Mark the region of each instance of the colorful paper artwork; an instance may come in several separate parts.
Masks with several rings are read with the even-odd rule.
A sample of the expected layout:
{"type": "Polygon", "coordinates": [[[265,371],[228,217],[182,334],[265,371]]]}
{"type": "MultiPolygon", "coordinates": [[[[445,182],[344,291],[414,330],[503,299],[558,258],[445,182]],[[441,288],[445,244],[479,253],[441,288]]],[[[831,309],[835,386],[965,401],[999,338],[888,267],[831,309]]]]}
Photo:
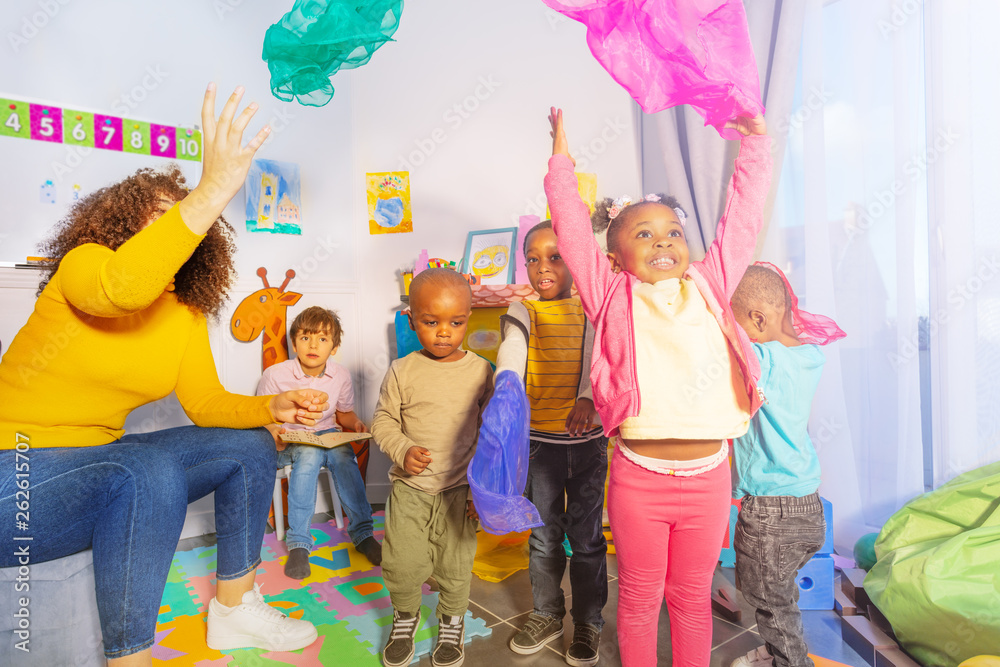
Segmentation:
{"type": "Polygon", "coordinates": [[[183,160],[200,161],[202,157],[201,130],[154,124],[142,121],[11,99],[0,99],[0,136],[5,136],[124,152],[183,160]]]}
{"type": "Polygon", "coordinates": [[[496,307],[494,308],[473,308],[469,317],[466,334],[463,343],[464,349],[472,351],[489,360],[495,365],[497,360],[497,354],[501,340],[500,317],[506,313],[506,307],[496,307]]]}
{"type": "Polygon", "coordinates": [[[246,195],[246,229],[251,232],[266,232],[278,234],[301,234],[301,192],[299,167],[297,164],[270,160],[253,160],[244,187],[246,195]]]}
{"type": "MultiPolygon", "coordinates": [[[[587,205],[591,214],[594,211],[597,197],[597,177],[595,173],[577,173],[578,187],[578,191],[582,199],[587,205]]],[[[547,206],[546,211],[546,217],[551,219],[551,214],[547,206]]]]}
{"type": "Polygon", "coordinates": [[[400,172],[366,173],[366,186],[370,234],[407,233],[413,231],[410,195],[409,172],[400,172]]]}
{"type": "Polygon", "coordinates": [[[56,204],[56,189],[52,180],[46,180],[45,183],[40,186],[40,203],[56,204]]]}
{"type": "Polygon", "coordinates": [[[512,257],[517,238],[517,227],[469,232],[466,247],[464,265],[467,272],[480,277],[480,283],[484,285],[506,285],[514,282],[515,274],[512,257]]]}

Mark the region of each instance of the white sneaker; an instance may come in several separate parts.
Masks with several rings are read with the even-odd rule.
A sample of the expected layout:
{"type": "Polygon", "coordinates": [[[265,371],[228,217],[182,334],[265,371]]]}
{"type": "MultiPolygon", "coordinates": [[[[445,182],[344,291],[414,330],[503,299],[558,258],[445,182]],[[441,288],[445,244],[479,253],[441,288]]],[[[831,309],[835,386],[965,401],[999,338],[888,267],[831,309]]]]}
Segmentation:
{"type": "Polygon", "coordinates": [[[241,648],[260,648],[273,651],[293,651],[309,646],[317,639],[318,634],[312,623],[289,617],[277,609],[266,604],[260,592],[259,585],[255,584],[253,590],[246,592],[243,596],[241,604],[235,607],[225,607],[214,598],[210,602],[207,617],[207,645],[214,650],[231,650],[241,648]]]}
{"type": "Polygon", "coordinates": [[[773,667],[773,658],[767,650],[766,646],[761,646],[756,649],[752,650],[745,655],[739,657],[731,663],[731,667],[773,667]]]}

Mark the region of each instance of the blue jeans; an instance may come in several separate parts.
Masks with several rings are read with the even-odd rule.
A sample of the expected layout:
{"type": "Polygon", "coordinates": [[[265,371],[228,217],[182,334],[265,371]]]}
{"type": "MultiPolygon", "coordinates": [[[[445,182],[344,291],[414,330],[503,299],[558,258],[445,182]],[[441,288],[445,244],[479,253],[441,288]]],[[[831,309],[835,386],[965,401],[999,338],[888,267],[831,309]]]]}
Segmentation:
{"type": "MultiPolygon", "coordinates": [[[[337,492],[348,518],[348,531],[355,546],[373,535],[372,509],[367,499],[366,491],[352,446],[348,444],[328,449],[316,446],[292,444],[278,454],[277,467],[292,465],[288,488],[288,530],[286,541],[286,549],[301,548],[311,551],[313,543],[310,527],[315,508],[317,481],[321,467],[325,466],[333,473],[337,492]]],[[[338,431],[331,429],[318,434],[338,431]]]]}
{"type": "Polygon", "coordinates": [[[807,654],[800,611],[797,605],[799,591],[796,581],[798,572],[823,545],[827,533],[823,509],[818,493],[803,497],[781,496],[747,496],[743,498],[733,540],[736,557],[735,567],[740,589],[747,601],[756,608],[758,631],[774,661],[774,667],[812,667],[813,663],[807,654]]]}
{"type": "Polygon", "coordinates": [[[534,610],[536,614],[562,619],[565,614],[565,598],[561,583],[566,564],[566,557],[563,545],[564,534],[568,539],[573,551],[570,561],[570,580],[573,602],[572,617],[575,624],[589,623],[601,628],[604,623],[602,612],[608,598],[608,584],[606,559],[607,545],[602,526],[605,481],[608,467],[607,439],[601,436],[584,443],[567,445],[530,441],[530,460],[525,495],[538,509],[544,526],[532,529],[529,539],[529,574],[532,587],[534,610]]]}
{"type": "Polygon", "coordinates": [[[188,426],[129,436],[103,446],[29,449],[30,531],[16,534],[32,536],[33,541],[13,541],[16,506],[15,450],[0,451],[0,553],[0,567],[16,566],[15,545],[29,545],[31,563],[48,562],[92,547],[99,610],[106,656],[115,659],[152,647],[162,594],[189,503],[214,491],[216,531],[218,540],[217,579],[237,579],[257,569],[274,481],[275,453],[273,437],[263,428],[244,430],[188,426]]]}

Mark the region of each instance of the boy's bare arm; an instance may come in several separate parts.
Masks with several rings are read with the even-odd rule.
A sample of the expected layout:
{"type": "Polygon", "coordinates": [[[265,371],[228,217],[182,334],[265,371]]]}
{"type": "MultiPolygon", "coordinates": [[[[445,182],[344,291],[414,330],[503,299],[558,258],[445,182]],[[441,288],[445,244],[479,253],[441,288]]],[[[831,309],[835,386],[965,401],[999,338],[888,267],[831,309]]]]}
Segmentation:
{"type": "Polygon", "coordinates": [[[344,412],[336,411],[336,421],[345,429],[356,432],[361,433],[367,432],[367,427],[362,420],[358,417],[354,411],[344,412]]]}

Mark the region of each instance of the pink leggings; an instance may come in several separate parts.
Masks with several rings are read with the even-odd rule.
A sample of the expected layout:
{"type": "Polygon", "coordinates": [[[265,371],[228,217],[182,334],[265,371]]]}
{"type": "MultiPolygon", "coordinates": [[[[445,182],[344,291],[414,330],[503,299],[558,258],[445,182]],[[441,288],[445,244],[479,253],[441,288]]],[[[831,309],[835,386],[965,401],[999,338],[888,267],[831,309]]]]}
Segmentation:
{"type": "Polygon", "coordinates": [[[616,449],[612,459],[608,497],[608,508],[619,568],[618,638],[623,667],[654,667],[657,663],[657,627],[661,601],[665,598],[670,618],[673,667],[708,667],[710,660],[712,633],[711,584],[722,546],[729,515],[731,486],[730,468],[727,461],[709,471],[690,477],[665,475],[647,470],[627,459],[616,449]]]}

